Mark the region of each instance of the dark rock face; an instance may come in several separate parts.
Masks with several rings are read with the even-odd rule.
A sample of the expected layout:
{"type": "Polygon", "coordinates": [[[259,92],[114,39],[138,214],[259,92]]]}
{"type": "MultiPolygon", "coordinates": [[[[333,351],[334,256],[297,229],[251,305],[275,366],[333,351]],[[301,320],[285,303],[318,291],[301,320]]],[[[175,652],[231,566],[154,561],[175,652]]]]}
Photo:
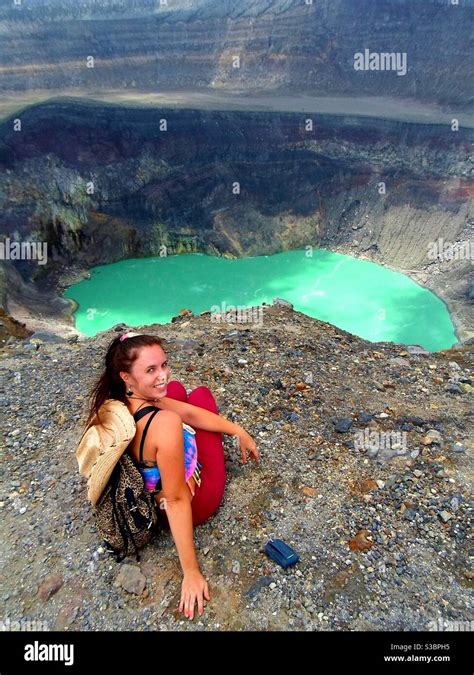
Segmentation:
{"type": "Polygon", "coordinates": [[[449,125],[408,124],[394,121],[308,114],[130,108],[63,101],[32,106],[21,114],[22,132],[13,131],[10,119],[0,125],[1,194],[0,231],[48,242],[48,265],[22,262],[22,275],[51,288],[66,266],[84,270],[94,265],[132,257],[159,255],[164,245],[168,254],[197,251],[235,256],[270,254],[285,249],[318,246],[346,252],[415,273],[416,280],[432,288],[457,306],[461,328],[468,325],[470,262],[461,260],[440,264],[428,258],[428,244],[439,237],[454,242],[467,239],[471,182],[469,178],[469,148],[472,135],[468,128],[453,132],[449,125]]]}
{"type": "Polygon", "coordinates": [[[70,301],[43,290],[35,283],[26,283],[16,267],[13,263],[0,261],[0,301],[3,308],[5,308],[11,304],[28,308],[46,319],[60,317],[67,319],[70,308],[70,301]]]}
{"type": "Polygon", "coordinates": [[[0,21],[4,22],[3,61],[9,67],[2,72],[3,87],[10,91],[25,91],[35,89],[104,88],[153,91],[194,87],[239,92],[269,91],[283,94],[301,92],[325,96],[385,95],[461,106],[469,104],[471,95],[466,83],[466,65],[469,61],[472,0],[463,0],[457,7],[444,0],[316,0],[311,4],[298,0],[175,0],[163,6],[153,0],[92,0],[75,4],[65,0],[38,0],[16,6],[6,2],[0,10],[0,21]],[[394,72],[354,71],[354,54],[365,50],[407,53],[407,72],[403,77],[394,72]],[[33,65],[34,77],[18,66],[33,65]],[[87,56],[94,56],[95,67],[86,67],[87,56]],[[240,56],[240,67],[235,67],[234,56],[240,56]],[[434,58],[433,48],[440,57],[434,58]]]}
{"type": "Polygon", "coordinates": [[[455,242],[464,227],[469,193],[469,131],[452,132],[450,128],[318,116],[312,131],[306,131],[306,121],[312,115],[112,108],[90,104],[51,104],[36,105],[21,114],[22,132],[14,132],[7,121],[0,128],[0,155],[5,171],[1,179],[4,195],[0,220],[3,232],[17,231],[23,236],[37,230],[51,244],[53,258],[71,262],[72,257],[87,264],[110,261],[133,255],[157,254],[162,243],[175,248],[178,241],[184,243],[184,250],[206,250],[237,255],[267,254],[289,247],[345,242],[356,237],[363,252],[375,245],[382,258],[409,266],[427,262],[427,248],[403,243],[403,227],[412,228],[416,217],[418,234],[428,242],[437,234],[430,225],[443,214],[443,238],[455,242]],[[404,211],[406,223],[392,232],[391,215],[404,211]],[[379,183],[385,183],[386,194],[380,194],[379,183]]]}

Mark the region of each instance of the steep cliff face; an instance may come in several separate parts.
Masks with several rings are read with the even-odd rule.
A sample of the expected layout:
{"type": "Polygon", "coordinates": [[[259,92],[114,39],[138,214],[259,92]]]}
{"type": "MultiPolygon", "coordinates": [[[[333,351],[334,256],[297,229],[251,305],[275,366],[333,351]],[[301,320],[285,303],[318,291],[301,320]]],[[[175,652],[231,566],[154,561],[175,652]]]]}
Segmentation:
{"type": "Polygon", "coordinates": [[[9,119],[0,126],[0,157],[2,161],[0,231],[49,243],[49,264],[23,263],[23,273],[41,287],[53,288],[59,279],[64,284],[64,267],[73,267],[82,273],[92,265],[132,257],[158,254],[163,244],[169,253],[195,251],[234,256],[269,254],[294,247],[319,246],[349,252],[408,272],[456,305],[455,315],[461,339],[470,336],[472,318],[468,292],[472,267],[470,260],[435,261],[429,257],[429,245],[440,238],[454,243],[468,239],[473,216],[469,153],[472,132],[447,126],[396,123],[385,120],[284,113],[140,109],[84,103],[54,102],[31,107],[21,114],[22,132],[15,132],[9,119]]]}
{"type": "Polygon", "coordinates": [[[76,4],[65,0],[38,0],[18,5],[6,2],[0,10],[0,18],[4,39],[2,49],[5,66],[2,71],[3,88],[13,92],[75,88],[85,90],[121,89],[132,92],[141,90],[180,89],[193,87],[242,92],[269,91],[281,93],[357,96],[363,94],[423,100],[460,107],[472,103],[472,95],[466,85],[466,67],[469,62],[473,0],[463,0],[456,6],[445,0],[316,0],[306,3],[301,0],[178,0],[162,5],[154,0],[90,0],[76,4]],[[365,51],[406,54],[406,72],[354,70],[354,54],[365,51]]]}

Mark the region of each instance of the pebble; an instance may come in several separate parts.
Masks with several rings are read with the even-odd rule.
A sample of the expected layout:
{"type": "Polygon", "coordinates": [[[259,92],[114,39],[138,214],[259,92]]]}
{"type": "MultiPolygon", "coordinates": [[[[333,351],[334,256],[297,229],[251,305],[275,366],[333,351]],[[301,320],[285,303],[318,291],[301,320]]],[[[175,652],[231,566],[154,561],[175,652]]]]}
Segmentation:
{"type": "Polygon", "coordinates": [[[340,433],[346,433],[351,427],[354,421],[350,418],[342,418],[334,421],[335,430],[340,433]]]}
{"type": "Polygon", "coordinates": [[[429,445],[433,444],[442,445],[443,443],[443,439],[441,434],[438,430],[430,429],[420,442],[424,445],[429,445]]]}
{"type": "Polygon", "coordinates": [[[452,383],[450,383],[445,387],[445,391],[455,394],[462,394],[463,392],[460,385],[452,383]]]}
{"type": "Polygon", "coordinates": [[[443,510],[444,511],[439,512],[439,516],[443,522],[448,522],[453,516],[450,512],[443,510]]]}
{"type": "Polygon", "coordinates": [[[63,583],[63,577],[59,574],[52,574],[45,578],[41,583],[38,589],[37,593],[39,598],[46,601],[62,587],[63,583]]]}
{"type": "Polygon", "coordinates": [[[113,586],[119,586],[129,593],[139,595],[144,591],[146,584],[146,578],[138,567],[128,564],[123,564],[115,581],[113,586]]]}
{"type": "Polygon", "coordinates": [[[451,500],[450,504],[453,511],[457,511],[459,507],[460,501],[459,497],[453,497],[451,500]]]}

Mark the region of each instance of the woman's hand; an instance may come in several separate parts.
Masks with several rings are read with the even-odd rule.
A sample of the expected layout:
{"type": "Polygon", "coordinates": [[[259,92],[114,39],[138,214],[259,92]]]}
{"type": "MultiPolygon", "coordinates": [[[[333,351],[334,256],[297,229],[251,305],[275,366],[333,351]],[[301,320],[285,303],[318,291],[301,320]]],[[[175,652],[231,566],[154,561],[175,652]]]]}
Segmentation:
{"type": "Polygon", "coordinates": [[[245,465],[250,454],[255,460],[258,465],[259,461],[259,454],[255,442],[251,436],[243,429],[237,434],[242,455],[242,460],[245,465]]]}
{"type": "Polygon", "coordinates": [[[203,599],[210,601],[210,595],[207,582],[199,570],[192,570],[194,571],[184,573],[181,591],[181,597],[179,607],[180,612],[184,610],[184,615],[192,620],[194,616],[194,608],[196,600],[198,605],[198,612],[200,616],[203,614],[203,599]]]}

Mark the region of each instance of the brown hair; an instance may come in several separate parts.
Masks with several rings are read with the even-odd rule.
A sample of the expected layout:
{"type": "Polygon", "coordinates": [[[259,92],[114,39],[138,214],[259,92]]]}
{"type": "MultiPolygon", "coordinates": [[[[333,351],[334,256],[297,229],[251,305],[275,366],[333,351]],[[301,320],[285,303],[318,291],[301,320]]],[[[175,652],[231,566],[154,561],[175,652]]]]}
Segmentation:
{"type": "Polygon", "coordinates": [[[129,372],[133,363],[137,358],[139,349],[146,346],[159,345],[164,349],[164,340],[156,336],[145,334],[127,338],[121,341],[119,335],[109,344],[105,358],[105,369],[90,393],[89,412],[84,433],[96,415],[100,423],[99,411],[103,403],[108,399],[116,399],[126,403],[125,383],[119,375],[121,371],[129,372]]]}

